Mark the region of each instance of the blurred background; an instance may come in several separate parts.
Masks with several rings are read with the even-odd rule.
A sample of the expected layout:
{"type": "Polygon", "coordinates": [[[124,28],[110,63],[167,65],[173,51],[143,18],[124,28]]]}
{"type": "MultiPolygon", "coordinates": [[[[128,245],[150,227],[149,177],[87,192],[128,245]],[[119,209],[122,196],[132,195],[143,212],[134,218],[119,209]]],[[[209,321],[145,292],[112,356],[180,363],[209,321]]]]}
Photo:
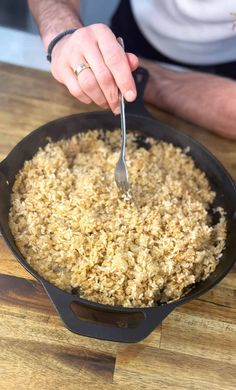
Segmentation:
{"type": "MultiPolygon", "coordinates": [[[[50,66],[46,59],[45,50],[40,39],[37,27],[28,9],[27,0],[0,0],[0,61],[6,62],[19,65],[26,66],[43,70],[49,70],[50,66]]],[[[102,22],[108,24],[111,17],[119,3],[119,0],[81,0],[81,10],[82,20],[85,25],[97,22],[102,22]]]]}

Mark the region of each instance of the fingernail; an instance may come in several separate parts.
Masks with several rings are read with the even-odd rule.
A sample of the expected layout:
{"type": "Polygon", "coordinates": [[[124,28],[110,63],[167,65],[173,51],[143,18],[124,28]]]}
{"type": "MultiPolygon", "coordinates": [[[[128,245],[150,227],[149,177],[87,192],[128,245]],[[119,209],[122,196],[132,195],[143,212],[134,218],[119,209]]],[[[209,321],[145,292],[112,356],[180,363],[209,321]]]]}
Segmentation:
{"type": "Polygon", "coordinates": [[[119,115],[120,113],[120,109],[118,106],[114,111],[115,116],[116,115],[119,115]]]}
{"type": "Polygon", "coordinates": [[[136,95],[135,94],[132,90],[130,90],[126,92],[124,96],[127,101],[130,102],[134,100],[136,95]]]}

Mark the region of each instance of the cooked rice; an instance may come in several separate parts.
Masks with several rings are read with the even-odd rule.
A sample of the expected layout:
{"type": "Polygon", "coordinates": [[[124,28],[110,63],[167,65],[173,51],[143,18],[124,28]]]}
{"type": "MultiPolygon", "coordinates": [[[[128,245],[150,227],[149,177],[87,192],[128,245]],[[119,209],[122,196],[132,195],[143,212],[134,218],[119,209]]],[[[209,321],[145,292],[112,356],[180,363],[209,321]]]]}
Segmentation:
{"type": "Polygon", "coordinates": [[[133,307],[153,305],[157,302],[166,302],[178,299],[188,291],[194,283],[206,278],[215,270],[224,248],[226,233],[226,223],[223,210],[218,208],[219,220],[214,226],[208,211],[216,194],[211,190],[205,174],[196,168],[193,161],[187,152],[164,142],[147,139],[148,150],[137,146],[135,133],[127,134],[127,162],[132,188],[132,200],[128,201],[122,198],[114,181],[114,169],[119,156],[120,138],[120,131],[106,132],[96,130],[74,136],[70,139],[48,144],[44,149],[40,149],[31,161],[26,161],[23,168],[16,177],[12,194],[12,207],[10,213],[10,227],[18,247],[29,264],[48,281],[64,290],[78,293],[84,298],[105,304],[133,307]]]}

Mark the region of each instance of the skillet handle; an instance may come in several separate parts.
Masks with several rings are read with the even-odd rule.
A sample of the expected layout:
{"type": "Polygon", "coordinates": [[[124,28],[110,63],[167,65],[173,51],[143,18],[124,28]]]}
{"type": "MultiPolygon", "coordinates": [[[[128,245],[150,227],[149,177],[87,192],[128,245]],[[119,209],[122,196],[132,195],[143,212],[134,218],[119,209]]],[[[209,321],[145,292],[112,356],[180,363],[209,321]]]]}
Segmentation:
{"type": "Polygon", "coordinates": [[[73,332],[81,335],[99,339],[123,342],[137,342],[148,336],[167,315],[173,310],[176,305],[166,305],[154,308],[137,308],[137,310],[132,309],[115,307],[111,310],[110,306],[107,309],[102,305],[91,303],[78,297],[63,291],[45,281],[41,281],[54,306],[67,328],[73,332]]]}
{"type": "Polygon", "coordinates": [[[126,110],[127,114],[132,114],[141,115],[153,119],[153,117],[146,108],[144,102],[143,97],[145,88],[149,77],[149,73],[146,69],[142,67],[138,67],[133,73],[133,75],[137,90],[137,97],[135,101],[131,103],[126,102],[126,110]]]}

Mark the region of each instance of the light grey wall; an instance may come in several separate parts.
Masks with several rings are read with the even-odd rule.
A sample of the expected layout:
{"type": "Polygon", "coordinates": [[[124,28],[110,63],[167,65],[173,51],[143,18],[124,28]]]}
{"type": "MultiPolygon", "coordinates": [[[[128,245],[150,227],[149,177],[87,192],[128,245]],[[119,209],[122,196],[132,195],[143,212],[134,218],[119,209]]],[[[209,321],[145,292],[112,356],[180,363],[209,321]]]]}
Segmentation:
{"type": "Polygon", "coordinates": [[[109,24],[110,19],[111,17],[118,5],[120,0],[81,0],[81,14],[83,22],[86,25],[99,22],[100,23],[104,23],[109,24]]]}

